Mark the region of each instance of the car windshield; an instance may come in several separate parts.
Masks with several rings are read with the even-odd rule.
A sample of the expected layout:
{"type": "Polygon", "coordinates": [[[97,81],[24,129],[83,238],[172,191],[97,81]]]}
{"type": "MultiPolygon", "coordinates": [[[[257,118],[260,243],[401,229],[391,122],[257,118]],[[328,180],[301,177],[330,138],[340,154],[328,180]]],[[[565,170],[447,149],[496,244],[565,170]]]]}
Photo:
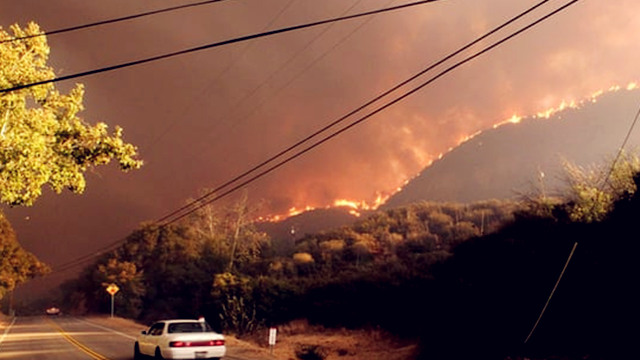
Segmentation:
{"type": "Polygon", "coordinates": [[[168,333],[186,333],[207,332],[212,332],[212,330],[207,323],[199,322],[185,322],[183,323],[175,323],[169,324],[168,329],[168,333]]]}

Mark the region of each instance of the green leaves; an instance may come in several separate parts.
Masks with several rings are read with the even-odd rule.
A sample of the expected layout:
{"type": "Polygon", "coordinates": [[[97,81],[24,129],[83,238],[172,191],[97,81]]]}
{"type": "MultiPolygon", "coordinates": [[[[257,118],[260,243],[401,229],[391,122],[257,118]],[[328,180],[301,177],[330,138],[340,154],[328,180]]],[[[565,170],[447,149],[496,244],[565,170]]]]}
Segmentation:
{"type": "MultiPolygon", "coordinates": [[[[137,148],[122,139],[122,129],[117,126],[111,135],[106,124],[98,123],[92,126],[84,122],[77,114],[83,110],[84,87],[79,83],[66,95],[58,93],[53,84],[45,84],[0,94],[0,202],[12,205],[32,205],[42,192],[42,187],[46,184],[58,194],[66,188],[76,193],[82,193],[86,186],[84,174],[89,167],[106,164],[115,159],[123,171],[139,168],[143,162],[137,159],[137,148]]],[[[54,70],[46,64],[50,50],[43,35],[29,38],[0,43],[0,88],[5,89],[55,78],[54,70]]],[[[0,29],[0,41],[42,33],[37,25],[31,22],[24,30],[16,25],[11,26],[12,35],[0,29]]]]}
{"type": "Polygon", "coordinates": [[[633,177],[640,169],[640,158],[635,154],[630,154],[622,152],[618,158],[602,165],[586,168],[570,163],[565,163],[565,169],[568,186],[567,196],[569,217],[572,221],[589,223],[603,220],[613,208],[614,202],[626,194],[632,194],[637,190],[633,177]]]}

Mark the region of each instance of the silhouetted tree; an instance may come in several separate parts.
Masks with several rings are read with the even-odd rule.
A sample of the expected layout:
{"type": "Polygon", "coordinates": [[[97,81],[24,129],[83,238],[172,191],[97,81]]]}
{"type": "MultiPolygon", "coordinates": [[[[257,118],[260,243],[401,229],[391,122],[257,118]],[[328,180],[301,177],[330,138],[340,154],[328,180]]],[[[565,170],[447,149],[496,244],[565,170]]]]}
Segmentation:
{"type": "Polygon", "coordinates": [[[16,286],[25,282],[33,278],[47,274],[51,270],[48,266],[40,261],[31,253],[23,249],[18,242],[14,231],[10,224],[4,215],[0,211],[0,300],[9,292],[14,290],[16,286]]]}

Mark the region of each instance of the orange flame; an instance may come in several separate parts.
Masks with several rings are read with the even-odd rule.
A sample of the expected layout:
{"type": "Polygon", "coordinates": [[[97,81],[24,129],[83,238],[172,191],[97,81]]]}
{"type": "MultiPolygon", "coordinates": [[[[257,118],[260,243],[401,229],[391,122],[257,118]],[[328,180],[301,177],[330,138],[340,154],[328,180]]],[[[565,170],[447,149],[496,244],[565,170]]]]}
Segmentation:
{"type": "MultiPolygon", "coordinates": [[[[640,86],[635,82],[631,82],[624,87],[618,86],[613,86],[608,89],[595,91],[588,97],[580,101],[570,100],[561,100],[558,106],[549,108],[538,112],[530,118],[537,119],[549,119],[555,114],[566,109],[579,109],[585,104],[589,102],[595,103],[600,96],[609,92],[615,92],[624,89],[630,91],[638,88],[640,86]]],[[[345,207],[349,209],[349,213],[357,217],[361,216],[362,211],[369,210],[376,210],[390,198],[394,194],[402,190],[413,178],[408,178],[398,187],[392,193],[387,195],[378,193],[376,199],[371,203],[361,200],[336,199],[333,203],[324,208],[341,207],[345,207]]],[[[292,207],[286,215],[275,215],[258,218],[262,221],[271,221],[276,222],[292,216],[298,215],[307,211],[316,209],[310,205],[300,209],[292,207]]],[[[427,167],[431,165],[434,161],[441,159],[455,148],[481,134],[483,129],[472,134],[461,137],[457,142],[455,146],[450,147],[446,152],[438,154],[427,161],[427,167]]],[[[507,124],[517,124],[521,122],[523,117],[515,113],[509,118],[497,123],[492,126],[494,129],[507,124]]]]}
{"type": "Polygon", "coordinates": [[[360,201],[356,201],[344,199],[339,199],[335,200],[333,206],[336,207],[345,207],[350,208],[349,213],[357,217],[360,217],[362,211],[371,210],[376,210],[380,206],[386,202],[390,195],[384,195],[378,192],[376,199],[371,204],[363,200],[360,201]]]}
{"type": "MultiPolygon", "coordinates": [[[[371,203],[363,200],[359,201],[344,199],[338,199],[334,200],[333,204],[323,207],[326,209],[343,207],[349,209],[348,211],[352,216],[360,217],[363,211],[374,210],[378,209],[383,204],[387,201],[391,194],[387,194],[377,193],[376,197],[371,203]]],[[[290,208],[287,214],[260,216],[255,220],[259,222],[278,222],[287,218],[292,217],[317,208],[309,205],[301,209],[294,207],[290,208]]],[[[400,191],[403,187],[398,187],[395,191],[400,191]]],[[[410,180],[406,180],[403,186],[407,184],[410,180]]]]}
{"type": "Polygon", "coordinates": [[[307,206],[303,209],[298,209],[295,207],[290,208],[288,213],[286,217],[290,217],[295,216],[308,211],[315,210],[315,208],[311,206],[307,206]]]}
{"type": "MultiPolygon", "coordinates": [[[[549,119],[553,114],[569,108],[578,109],[588,102],[596,103],[598,97],[607,92],[613,92],[621,90],[622,86],[612,86],[607,90],[599,90],[592,93],[587,99],[577,102],[574,100],[562,100],[559,105],[539,112],[531,118],[536,119],[542,118],[549,119]]],[[[440,153],[432,160],[428,162],[427,167],[431,165],[436,160],[440,160],[448,153],[457,147],[482,133],[483,129],[470,135],[465,136],[459,139],[455,146],[450,147],[446,152],[440,153]]],[[[507,119],[493,125],[494,129],[506,124],[517,124],[521,122],[523,118],[519,115],[514,113],[514,115],[507,119]]],[[[634,82],[630,82],[624,88],[629,91],[633,90],[639,87],[638,83],[634,82]]],[[[396,192],[401,191],[411,180],[411,178],[405,181],[403,185],[398,188],[396,192]]],[[[419,175],[418,173],[414,177],[419,175]]]]}

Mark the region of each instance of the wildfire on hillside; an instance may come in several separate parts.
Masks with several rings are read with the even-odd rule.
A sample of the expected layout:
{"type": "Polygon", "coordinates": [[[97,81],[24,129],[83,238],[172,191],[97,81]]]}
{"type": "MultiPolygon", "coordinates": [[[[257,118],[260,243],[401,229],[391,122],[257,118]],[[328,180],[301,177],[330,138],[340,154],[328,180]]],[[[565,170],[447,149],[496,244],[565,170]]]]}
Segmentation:
{"type": "MultiPolygon", "coordinates": [[[[377,193],[376,198],[371,201],[351,199],[336,199],[330,204],[323,206],[316,206],[308,205],[297,207],[291,207],[286,214],[271,215],[260,217],[259,221],[277,222],[306,212],[318,209],[347,208],[349,213],[354,216],[360,217],[363,211],[376,210],[382,205],[392,196],[403,189],[417,174],[403,181],[403,184],[387,194],[377,193]]],[[[599,90],[595,91],[589,96],[581,101],[571,100],[561,100],[559,105],[542,110],[529,117],[532,119],[548,119],[560,112],[569,109],[579,109],[587,103],[596,103],[599,97],[607,93],[616,92],[622,90],[630,91],[638,88],[639,84],[635,82],[631,82],[625,86],[613,86],[605,90],[599,90]]],[[[439,154],[426,161],[425,167],[431,166],[434,161],[442,159],[446,154],[452,151],[457,147],[481,134],[482,130],[462,137],[457,141],[455,146],[450,147],[447,151],[439,154]]],[[[490,129],[495,129],[501,126],[509,124],[520,124],[525,117],[514,113],[510,118],[499,122],[493,125],[490,129]]]]}

